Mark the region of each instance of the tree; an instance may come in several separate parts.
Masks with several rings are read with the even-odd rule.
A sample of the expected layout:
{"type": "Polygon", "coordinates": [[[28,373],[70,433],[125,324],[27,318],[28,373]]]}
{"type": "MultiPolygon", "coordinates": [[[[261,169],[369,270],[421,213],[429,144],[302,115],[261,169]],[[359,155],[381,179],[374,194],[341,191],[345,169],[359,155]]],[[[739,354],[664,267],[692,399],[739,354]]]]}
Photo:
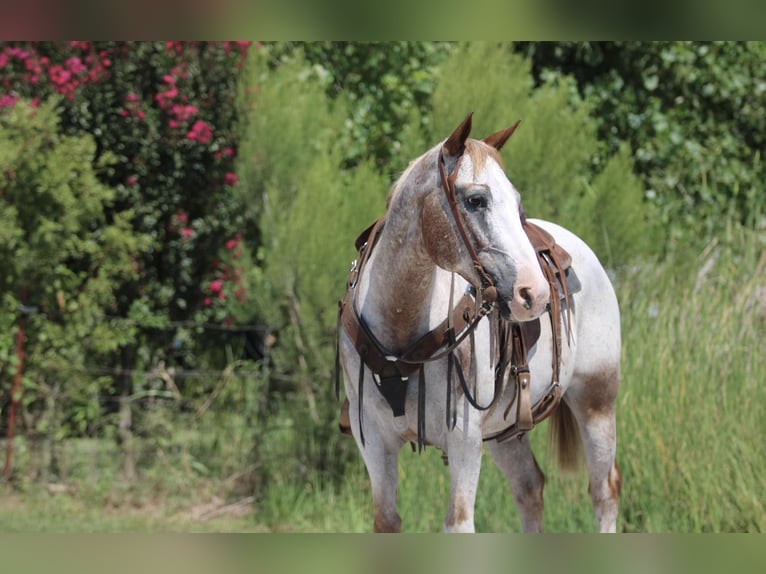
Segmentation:
{"type": "MultiPolygon", "coordinates": [[[[237,109],[235,104],[239,69],[250,43],[162,42],[129,43],[123,42],[43,43],[0,44],[0,67],[3,71],[0,90],[0,108],[16,108],[20,96],[28,98],[36,105],[58,94],[55,106],[62,134],[74,136],[88,134],[95,143],[93,163],[104,168],[97,171],[98,181],[112,189],[113,196],[103,215],[105,225],[127,225],[133,234],[145,241],[133,260],[131,271],[110,287],[113,297],[106,310],[109,320],[121,324],[125,335],[102,364],[115,366],[114,387],[109,392],[119,395],[121,435],[129,441],[131,424],[130,398],[134,392],[133,370],[148,369],[162,362],[190,368],[198,364],[215,335],[182,325],[186,322],[225,321],[245,296],[233,258],[226,269],[221,253],[230,253],[246,231],[241,208],[232,192],[239,180],[233,168],[237,150],[237,109]]],[[[204,391],[188,381],[178,382],[192,394],[204,391]]]]}
{"type": "Polygon", "coordinates": [[[565,73],[574,77],[580,95],[592,103],[599,136],[612,151],[626,143],[645,187],[647,200],[658,207],[657,214],[670,239],[682,236],[707,239],[723,230],[730,220],[751,226],[764,226],[763,192],[764,170],[762,158],[766,145],[766,122],[762,112],[766,89],[766,76],[762,64],[766,51],[766,44],[754,42],[562,42],[558,43],[520,43],[514,48],[530,57],[536,82],[540,84],[553,75],[565,73]]]}
{"type": "MultiPolygon", "coordinates": [[[[103,355],[128,342],[130,336],[117,325],[105,320],[107,311],[115,304],[114,288],[133,273],[136,258],[149,243],[149,237],[134,233],[130,225],[131,211],[115,209],[116,192],[98,181],[98,172],[105,169],[114,158],[108,154],[96,158],[96,144],[90,136],[68,136],[61,133],[56,112],[56,102],[52,100],[38,107],[22,100],[0,112],[0,264],[4,271],[0,276],[0,305],[4,338],[0,350],[0,374],[8,374],[15,365],[10,352],[18,324],[13,324],[22,305],[35,311],[27,320],[23,399],[34,419],[34,431],[48,438],[51,472],[56,472],[55,443],[68,432],[84,432],[93,421],[103,380],[78,377],[93,354],[103,355]],[[62,403],[67,405],[68,419],[64,425],[62,403]]],[[[11,404],[20,398],[12,395],[11,404]]]]}

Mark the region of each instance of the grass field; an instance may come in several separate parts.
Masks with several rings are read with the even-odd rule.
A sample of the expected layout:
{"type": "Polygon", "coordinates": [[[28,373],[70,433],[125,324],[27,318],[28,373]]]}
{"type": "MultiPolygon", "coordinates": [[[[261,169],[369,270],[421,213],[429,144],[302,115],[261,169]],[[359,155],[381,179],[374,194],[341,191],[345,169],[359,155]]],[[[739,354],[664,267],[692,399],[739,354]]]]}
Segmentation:
{"type": "MultiPolygon", "coordinates": [[[[766,399],[764,343],[766,324],[766,252],[756,239],[742,237],[711,245],[700,253],[686,253],[682,265],[655,267],[649,265],[619,274],[618,289],[622,309],[623,379],[618,408],[618,458],[624,478],[619,529],[624,532],[766,532],[766,399]]],[[[254,497],[232,498],[225,478],[180,471],[172,462],[143,474],[143,480],[129,485],[118,482],[109,448],[90,443],[88,455],[64,486],[28,482],[22,489],[4,486],[0,494],[0,531],[159,531],[370,532],[373,513],[366,474],[358,456],[340,483],[324,484],[310,472],[299,483],[280,479],[254,497]]],[[[437,451],[430,449],[420,456],[404,449],[400,458],[400,509],[404,531],[439,532],[447,506],[448,474],[437,451]]],[[[561,477],[547,451],[546,423],[530,436],[546,477],[544,524],[547,532],[592,532],[597,530],[588,499],[586,474],[561,477]]],[[[476,526],[479,531],[520,531],[519,518],[504,479],[487,456],[483,468],[476,509],[476,526]]]]}

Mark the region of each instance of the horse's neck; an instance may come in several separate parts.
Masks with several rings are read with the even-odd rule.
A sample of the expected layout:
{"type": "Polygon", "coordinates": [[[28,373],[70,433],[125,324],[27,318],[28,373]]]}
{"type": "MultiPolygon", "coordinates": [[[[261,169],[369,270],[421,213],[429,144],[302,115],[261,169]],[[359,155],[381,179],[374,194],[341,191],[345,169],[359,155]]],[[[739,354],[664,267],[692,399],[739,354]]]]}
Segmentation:
{"type": "Polygon", "coordinates": [[[402,352],[431,328],[433,297],[444,292],[444,276],[446,272],[438,270],[428,256],[419,239],[419,235],[412,230],[387,224],[369,260],[360,284],[360,312],[375,336],[391,353],[402,352]]]}

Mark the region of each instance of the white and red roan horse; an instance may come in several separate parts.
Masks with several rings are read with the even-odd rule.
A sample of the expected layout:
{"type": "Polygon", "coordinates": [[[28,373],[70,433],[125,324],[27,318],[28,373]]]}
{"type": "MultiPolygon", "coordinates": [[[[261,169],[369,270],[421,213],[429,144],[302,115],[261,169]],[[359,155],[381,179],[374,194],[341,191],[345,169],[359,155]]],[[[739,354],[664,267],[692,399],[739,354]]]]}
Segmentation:
{"type": "Polygon", "coordinates": [[[551,300],[559,296],[544,271],[526,231],[519,193],[507,178],[498,153],[517,125],[479,140],[470,139],[471,115],[444,141],[410,163],[390,192],[387,212],[371,232],[350,275],[347,294],[340,307],[339,357],[348,401],[344,412],[369,474],[374,506],[374,529],[378,532],[400,532],[401,520],[397,510],[398,454],[406,443],[435,446],[444,453],[450,472],[450,497],[444,531],[473,532],[474,509],[484,444],[507,479],[521,514],[523,531],[536,532],[542,529],[544,477],[532,453],[526,432],[507,432],[529,417],[530,406],[555,403],[550,424],[562,467],[575,460],[582,444],[589,475],[589,490],[600,531],[615,533],[621,478],[615,459],[616,441],[615,405],[619,382],[621,342],[618,302],[608,277],[592,250],[572,233],[553,223],[530,219],[571,256],[571,269],[579,280],[578,289],[564,292],[564,305],[551,300]],[[502,325],[519,325],[540,318],[539,338],[527,348],[528,375],[519,375],[525,365],[501,365],[502,325]]]}

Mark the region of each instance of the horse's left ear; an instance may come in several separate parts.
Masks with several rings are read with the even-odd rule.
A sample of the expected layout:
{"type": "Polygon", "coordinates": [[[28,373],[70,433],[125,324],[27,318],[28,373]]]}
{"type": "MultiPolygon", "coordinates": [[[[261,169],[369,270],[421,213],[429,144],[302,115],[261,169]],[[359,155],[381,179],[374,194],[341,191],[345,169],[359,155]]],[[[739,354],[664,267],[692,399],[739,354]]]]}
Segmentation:
{"type": "Polygon", "coordinates": [[[501,150],[504,145],[517,128],[521,120],[517,120],[512,126],[488,136],[481,141],[493,147],[497,150],[501,150]]]}

